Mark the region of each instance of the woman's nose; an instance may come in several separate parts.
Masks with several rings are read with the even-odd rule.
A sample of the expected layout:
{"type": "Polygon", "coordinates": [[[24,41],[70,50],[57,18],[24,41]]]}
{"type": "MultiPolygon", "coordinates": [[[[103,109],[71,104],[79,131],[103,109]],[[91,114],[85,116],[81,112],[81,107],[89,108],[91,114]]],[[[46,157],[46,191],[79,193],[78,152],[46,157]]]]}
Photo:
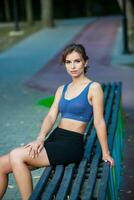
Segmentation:
{"type": "Polygon", "coordinates": [[[73,61],[71,67],[74,68],[75,68],[75,63],[73,61]]]}

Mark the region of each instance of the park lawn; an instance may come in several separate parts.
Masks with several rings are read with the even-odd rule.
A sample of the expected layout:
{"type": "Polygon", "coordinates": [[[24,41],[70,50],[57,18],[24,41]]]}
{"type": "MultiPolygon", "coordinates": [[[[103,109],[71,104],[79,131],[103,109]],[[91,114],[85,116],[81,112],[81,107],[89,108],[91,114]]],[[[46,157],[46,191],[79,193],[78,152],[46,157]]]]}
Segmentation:
{"type": "Polygon", "coordinates": [[[38,31],[42,29],[43,27],[41,23],[42,22],[35,22],[33,25],[29,25],[25,23],[21,23],[20,28],[24,33],[24,34],[16,36],[11,36],[8,34],[15,30],[14,24],[9,23],[5,24],[4,22],[4,24],[0,24],[0,52],[2,52],[11,47],[15,44],[27,37],[33,33],[38,31]]]}

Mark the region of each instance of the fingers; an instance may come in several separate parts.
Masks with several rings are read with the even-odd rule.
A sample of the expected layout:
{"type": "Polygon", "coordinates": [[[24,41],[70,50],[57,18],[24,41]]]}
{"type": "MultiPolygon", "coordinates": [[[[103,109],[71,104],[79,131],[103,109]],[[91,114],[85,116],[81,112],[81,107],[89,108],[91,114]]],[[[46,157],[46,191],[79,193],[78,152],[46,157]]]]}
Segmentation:
{"type": "Polygon", "coordinates": [[[29,151],[29,156],[33,158],[33,159],[37,156],[37,152],[35,147],[31,147],[29,151]]]}
{"type": "Polygon", "coordinates": [[[33,149],[32,151],[32,155],[31,155],[33,159],[37,157],[36,149],[33,149]]]}
{"type": "Polygon", "coordinates": [[[104,160],[104,162],[108,162],[108,160],[104,160]]]}
{"type": "Polygon", "coordinates": [[[111,167],[113,167],[115,165],[114,160],[113,158],[108,158],[110,159],[105,159],[104,161],[105,163],[109,162],[111,167]]]}
{"type": "Polygon", "coordinates": [[[36,154],[36,149],[33,145],[29,144],[27,145],[23,148],[28,148],[28,153],[30,157],[35,158],[36,154]]]}
{"type": "Polygon", "coordinates": [[[31,145],[28,151],[29,156],[31,156],[32,148],[32,147],[31,145]]]}
{"type": "Polygon", "coordinates": [[[40,146],[34,146],[29,149],[29,157],[30,155],[33,159],[36,158],[37,158],[43,147],[43,145],[38,145],[40,146]]]}
{"type": "Polygon", "coordinates": [[[114,161],[113,157],[110,162],[112,168],[115,164],[114,161]]]}
{"type": "Polygon", "coordinates": [[[38,155],[40,153],[43,147],[43,145],[40,145],[38,149],[38,155]]]}
{"type": "Polygon", "coordinates": [[[38,143],[37,141],[35,142],[33,142],[28,144],[24,146],[25,149],[28,148],[28,152],[29,156],[33,158],[33,159],[37,157],[38,157],[38,156],[41,151],[43,147],[43,144],[42,143],[38,143]]]}
{"type": "Polygon", "coordinates": [[[22,147],[26,148],[30,146],[31,144],[30,143],[25,145],[22,147]]]}

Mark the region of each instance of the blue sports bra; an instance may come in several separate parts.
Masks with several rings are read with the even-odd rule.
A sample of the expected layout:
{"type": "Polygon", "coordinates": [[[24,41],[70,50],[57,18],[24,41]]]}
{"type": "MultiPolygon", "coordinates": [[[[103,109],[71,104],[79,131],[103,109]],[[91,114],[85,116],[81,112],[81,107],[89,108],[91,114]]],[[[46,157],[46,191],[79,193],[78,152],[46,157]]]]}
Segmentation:
{"type": "Polygon", "coordinates": [[[92,105],[89,104],[88,99],[88,93],[90,86],[93,82],[90,82],[82,91],[79,95],[71,99],[66,99],[65,97],[65,93],[67,89],[68,85],[68,84],[65,85],[63,89],[62,95],[59,104],[59,112],[61,113],[61,117],[63,118],[67,118],[76,120],[85,122],[89,122],[91,118],[93,113],[93,109],[92,105]]]}

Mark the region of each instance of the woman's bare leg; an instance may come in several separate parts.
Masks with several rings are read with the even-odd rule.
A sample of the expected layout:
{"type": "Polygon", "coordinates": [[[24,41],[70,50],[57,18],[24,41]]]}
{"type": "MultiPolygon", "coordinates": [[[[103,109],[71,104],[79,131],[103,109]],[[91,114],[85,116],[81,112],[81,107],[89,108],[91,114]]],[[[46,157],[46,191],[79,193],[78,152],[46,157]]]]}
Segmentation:
{"type": "Polygon", "coordinates": [[[39,153],[38,157],[34,158],[31,158],[28,153],[28,149],[27,148],[19,147],[21,148],[17,148],[12,151],[11,150],[10,156],[10,160],[12,168],[12,170],[16,180],[18,186],[23,200],[28,200],[29,197],[32,192],[33,187],[32,184],[32,180],[31,173],[29,169],[28,165],[35,167],[42,167],[50,165],[47,154],[45,149],[44,149],[39,153]]]}
{"type": "Polygon", "coordinates": [[[4,195],[6,191],[8,184],[8,175],[12,170],[10,161],[9,154],[5,155],[0,157],[0,198],[1,200],[4,195]]]}
{"type": "MultiPolygon", "coordinates": [[[[0,198],[1,200],[4,195],[6,191],[8,184],[8,174],[12,172],[12,168],[10,160],[10,154],[5,154],[7,155],[0,156],[0,198]]],[[[36,167],[28,166],[30,170],[36,169],[36,167]]]]}

